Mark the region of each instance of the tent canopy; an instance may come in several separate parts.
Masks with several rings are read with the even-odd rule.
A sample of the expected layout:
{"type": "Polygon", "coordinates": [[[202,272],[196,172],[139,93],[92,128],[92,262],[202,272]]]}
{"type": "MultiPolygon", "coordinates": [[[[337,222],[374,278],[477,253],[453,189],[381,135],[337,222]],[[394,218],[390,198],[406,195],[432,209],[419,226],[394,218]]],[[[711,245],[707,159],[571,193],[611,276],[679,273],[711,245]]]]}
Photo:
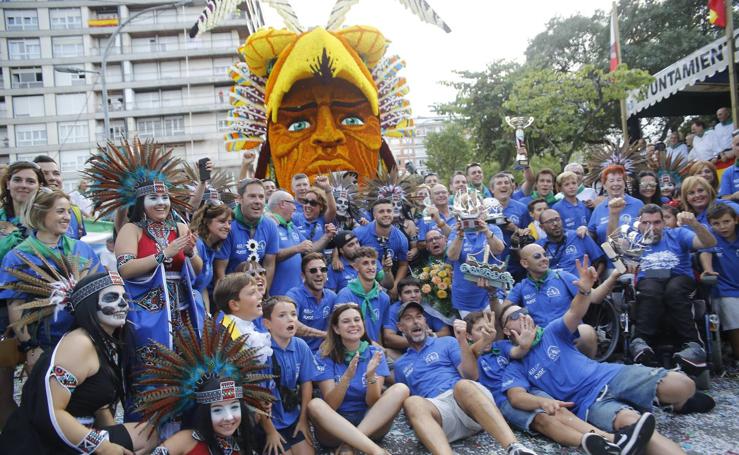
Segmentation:
{"type": "MultiPolygon", "coordinates": [[[[641,94],[639,90],[632,91],[627,98],[626,104],[628,117],[651,117],[714,114],[719,107],[727,107],[731,105],[728,78],[728,48],[726,36],[704,46],[653,75],[654,80],[646,89],[646,96],[641,94]]],[[[735,45],[739,34],[739,30],[734,30],[735,45]]],[[[739,52],[735,52],[735,63],[739,58],[739,52]]],[[[739,71],[739,65],[734,68],[739,71]]]]}

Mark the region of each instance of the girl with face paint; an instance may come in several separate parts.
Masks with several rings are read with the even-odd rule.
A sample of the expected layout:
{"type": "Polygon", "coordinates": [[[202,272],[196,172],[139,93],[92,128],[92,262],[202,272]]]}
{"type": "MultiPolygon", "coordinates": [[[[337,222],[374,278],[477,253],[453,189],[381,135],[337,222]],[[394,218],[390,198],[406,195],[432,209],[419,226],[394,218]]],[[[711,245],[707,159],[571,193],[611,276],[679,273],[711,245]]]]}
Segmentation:
{"type": "Polygon", "coordinates": [[[124,401],[127,385],[128,357],[124,351],[124,340],[130,336],[126,319],[129,307],[123,281],[118,274],[105,272],[86,275],[71,288],[71,279],[56,286],[50,299],[71,309],[74,316],[73,330],[63,336],[54,349],[43,354],[24,387],[21,406],[12,417],[0,437],[0,450],[5,453],[147,453],[156,445],[157,435],[149,425],[135,423],[115,424],[114,411],[119,402],[124,401]]]}

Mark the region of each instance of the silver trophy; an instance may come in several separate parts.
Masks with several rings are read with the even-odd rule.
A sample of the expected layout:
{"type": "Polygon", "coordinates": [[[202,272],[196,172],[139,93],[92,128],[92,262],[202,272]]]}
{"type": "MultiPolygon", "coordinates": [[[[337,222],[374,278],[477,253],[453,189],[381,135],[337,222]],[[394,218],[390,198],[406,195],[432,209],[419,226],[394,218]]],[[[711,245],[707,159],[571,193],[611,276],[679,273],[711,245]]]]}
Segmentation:
{"type": "Polygon", "coordinates": [[[426,196],[423,200],[424,209],[422,210],[423,221],[427,222],[431,222],[432,218],[429,214],[429,209],[433,207],[434,207],[434,205],[430,197],[426,196]]]}
{"type": "Polygon", "coordinates": [[[644,232],[639,232],[639,221],[635,221],[633,225],[625,224],[618,227],[607,239],[601,246],[606,254],[620,272],[625,273],[629,266],[635,266],[639,265],[644,249],[657,242],[651,225],[647,226],[644,232]]]}
{"type": "Polygon", "coordinates": [[[493,223],[499,226],[505,225],[509,222],[503,213],[503,208],[499,201],[495,198],[483,198],[483,204],[486,212],[485,221],[489,223],[493,223]]]}
{"type": "Polygon", "coordinates": [[[468,188],[462,188],[455,195],[452,211],[456,216],[463,229],[470,231],[475,229],[476,225],[476,221],[485,210],[483,199],[480,192],[474,189],[468,188]]]}
{"type": "MultiPolygon", "coordinates": [[[[524,129],[530,126],[534,122],[534,117],[514,117],[506,116],[505,120],[508,125],[515,129],[515,136],[517,151],[526,146],[525,145],[525,140],[524,129]]],[[[516,163],[522,168],[528,166],[529,162],[527,156],[519,152],[516,156],[516,163]]]]}

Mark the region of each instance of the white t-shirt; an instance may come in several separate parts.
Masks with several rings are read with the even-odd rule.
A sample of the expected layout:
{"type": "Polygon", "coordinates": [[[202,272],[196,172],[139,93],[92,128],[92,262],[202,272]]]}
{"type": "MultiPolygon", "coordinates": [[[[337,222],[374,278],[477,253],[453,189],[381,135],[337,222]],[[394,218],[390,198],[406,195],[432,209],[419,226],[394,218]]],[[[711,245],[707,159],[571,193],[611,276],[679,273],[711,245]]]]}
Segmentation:
{"type": "Polygon", "coordinates": [[[713,129],[715,133],[716,142],[718,147],[720,152],[727,149],[731,149],[732,145],[732,133],[735,129],[734,124],[730,122],[726,125],[719,123],[716,124],[713,129]]]}
{"type": "Polygon", "coordinates": [[[721,151],[716,142],[716,138],[715,133],[711,130],[709,130],[704,132],[702,136],[695,135],[693,139],[693,147],[688,156],[690,160],[703,160],[708,161],[714,158],[721,151]]]}
{"type": "Polygon", "coordinates": [[[681,156],[683,159],[687,159],[689,153],[687,145],[683,143],[679,143],[674,146],[667,146],[666,149],[667,155],[673,160],[681,156]]]}

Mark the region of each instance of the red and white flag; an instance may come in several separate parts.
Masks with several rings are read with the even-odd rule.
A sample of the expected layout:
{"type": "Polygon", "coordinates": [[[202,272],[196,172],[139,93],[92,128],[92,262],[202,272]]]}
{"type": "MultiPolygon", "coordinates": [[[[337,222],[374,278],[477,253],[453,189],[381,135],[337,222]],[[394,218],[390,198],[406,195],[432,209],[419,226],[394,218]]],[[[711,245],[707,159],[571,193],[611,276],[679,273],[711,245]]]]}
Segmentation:
{"type": "Polygon", "coordinates": [[[617,11],[614,3],[614,6],[612,10],[610,28],[610,71],[612,72],[616,70],[619,63],[620,63],[619,58],[619,48],[620,44],[617,39],[617,29],[618,25],[617,20],[618,20],[617,11]]]}

